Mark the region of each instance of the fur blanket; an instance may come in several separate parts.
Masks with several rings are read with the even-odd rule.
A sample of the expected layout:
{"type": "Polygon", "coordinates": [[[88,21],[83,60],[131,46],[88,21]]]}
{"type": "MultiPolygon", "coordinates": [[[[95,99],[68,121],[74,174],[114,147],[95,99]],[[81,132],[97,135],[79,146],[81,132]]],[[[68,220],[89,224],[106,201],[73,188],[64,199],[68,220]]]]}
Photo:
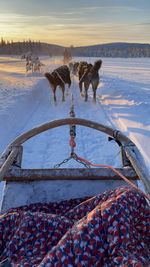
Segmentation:
{"type": "Polygon", "coordinates": [[[17,267],[32,267],[36,266],[41,267],[79,267],[83,266],[88,267],[94,266],[103,267],[112,267],[116,266],[123,267],[136,266],[134,267],[150,266],[150,209],[144,197],[134,190],[127,187],[124,187],[109,191],[91,198],[70,200],[58,203],[42,204],[39,203],[10,210],[0,216],[0,263],[7,258],[11,265],[17,267]]]}

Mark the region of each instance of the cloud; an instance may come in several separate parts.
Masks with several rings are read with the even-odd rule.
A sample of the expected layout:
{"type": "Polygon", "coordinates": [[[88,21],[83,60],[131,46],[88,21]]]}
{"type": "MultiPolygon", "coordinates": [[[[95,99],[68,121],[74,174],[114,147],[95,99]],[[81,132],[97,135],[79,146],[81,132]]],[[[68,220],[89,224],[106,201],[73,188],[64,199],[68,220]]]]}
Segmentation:
{"type": "Polygon", "coordinates": [[[150,22],[141,22],[143,23],[135,24],[138,26],[150,26],[150,22]]]}
{"type": "Polygon", "coordinates": [[[27,38],[44,41],[51,43],[55,43],[65,45],[81,45],[101,43],[108,42],[127,41],[134,42],[150,42],[149,31],[149,27],[150,25],[149,20],[143,22],[131,23],[130,21],[122,22],[115,23],[114,21],[110,22],[101,21],[99,20],[97,21],[93,19],[92,22],[88,17],[87,20],[84,16],[79,19],[73,11],[67,12],[62,13],[59,17],[58,12],[52,12],[50,16],[46,15],[46,16],[30,16],[19,14],[3,14],[0,18],[0,36],[4,37],[8,39],[20,40],[27,38]]]}

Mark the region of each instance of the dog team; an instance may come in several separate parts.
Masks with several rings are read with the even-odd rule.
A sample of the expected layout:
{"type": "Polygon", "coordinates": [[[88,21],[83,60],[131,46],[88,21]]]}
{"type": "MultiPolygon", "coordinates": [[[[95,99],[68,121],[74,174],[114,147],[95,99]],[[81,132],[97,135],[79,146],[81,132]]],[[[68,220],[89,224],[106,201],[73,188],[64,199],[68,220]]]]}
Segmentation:
{"type": "Polygon", "coordinates": [[[96,101],[96,91],[99,84],[99,71],[102,65],[102,60],[98,60],[93,64],[89,63],[85,61],[77,62],[70,62],[69,64],[69,68],[66,64],[56,69],[51,73],[45,73],[45,77],[47,78],[53,93],[55,103],[56,101],[56,90],[58,86],[61,88],[62,92],[62,101],[65,101],[65,86],[67,83],[70,89],[71,83],[71,79],[70,75],[71,73],[74,75],[78,76],[79,80],[80,95],[81,94],[82,95],[83,86],[84,86],[85,96],[85,101],[89,100],[88,99],[88,90],[90,85],[92,86],[93,94],[93,99],[95,103],[96,101]]]}

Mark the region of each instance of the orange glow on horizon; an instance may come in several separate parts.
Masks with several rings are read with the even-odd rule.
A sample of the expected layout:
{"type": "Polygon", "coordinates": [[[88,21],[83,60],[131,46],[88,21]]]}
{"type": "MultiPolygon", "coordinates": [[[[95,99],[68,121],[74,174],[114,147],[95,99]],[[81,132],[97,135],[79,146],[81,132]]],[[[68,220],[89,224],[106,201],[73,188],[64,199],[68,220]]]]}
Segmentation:
{"type": "Polygon", "coordinates": [[[17,15],[18,14],[3,14],[0,18],[0,36],[9,41],[13,40],[14,42],[32,39],[31,40],[44,42],[54,44],[65,46],[71,46],[69,45],[77,46],[92,45],[97,44],[117,42],[133,42],[144,43],[149,41],[148,33],[149,25],[135,25],[137,24],[130,25],[126,23],[94,23],[88,24],[84,23],[80,24],[74,22],[67,24],[62,20],[62,23],[55,23],[55,17],[51,22],[49,17],[17,15]],[[138,33],[142,31],[142,35],[138,33]]]}

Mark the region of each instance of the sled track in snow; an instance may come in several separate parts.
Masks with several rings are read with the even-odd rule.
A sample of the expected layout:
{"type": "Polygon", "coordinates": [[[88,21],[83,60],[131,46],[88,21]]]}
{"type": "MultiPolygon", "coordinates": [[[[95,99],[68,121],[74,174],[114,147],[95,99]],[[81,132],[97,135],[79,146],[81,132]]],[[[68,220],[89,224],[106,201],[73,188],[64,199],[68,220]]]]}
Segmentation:
{"type": "MultiPolygon", "coordinates": [[[[58,100],[56,106],[53,101],[53,97],[50,90],[48,85],[44,79],[43,82],[41,92],[42,95],[45,95],[24,129],[24,131],[34,126],[44,122],[61,118],[69,117],[70,108],[71,104],[71,93],[72,91],[74,97],[74,101],[75,113],[76,117],[84,118],[108,125],[108,126],[112,126],[111,120],[109,118],[102,105],[99,101],[99,96],[97,96],[97,104],[93,103],[90,90],[89,91],[89,99],[87,103],[80,95],[79,90],[78,83],[77,79],[73,76],[72,81],[71,91],[68,96],[66,96],[66,101],[64,102],[61,101],[61,93],[57,91],[58,95],[58,100]]],[[[28,142],[28,143],[25,147],[24,164],[26,168],[29,164],[33,167],[41,166],[43,168],[52,167],[66,158],[70,155],[69,136],[69,126],[65,126],[60,128],[48,131],[37,137],[28,142]]],[[[81,126],[77,128],[77,132],[76,141],[77,145],[75,149],[76,153],[94,162],[108,163],[112,165],[118,165],[118,159],[114,159],[114,154],[117,154],[118,149],[116,145],[108,143],[107,137],[99,133],[95,130],[88,129],[81,126]]],[[[77,163],[71,161],[61,167],[82,167],[77,163]]]]}

